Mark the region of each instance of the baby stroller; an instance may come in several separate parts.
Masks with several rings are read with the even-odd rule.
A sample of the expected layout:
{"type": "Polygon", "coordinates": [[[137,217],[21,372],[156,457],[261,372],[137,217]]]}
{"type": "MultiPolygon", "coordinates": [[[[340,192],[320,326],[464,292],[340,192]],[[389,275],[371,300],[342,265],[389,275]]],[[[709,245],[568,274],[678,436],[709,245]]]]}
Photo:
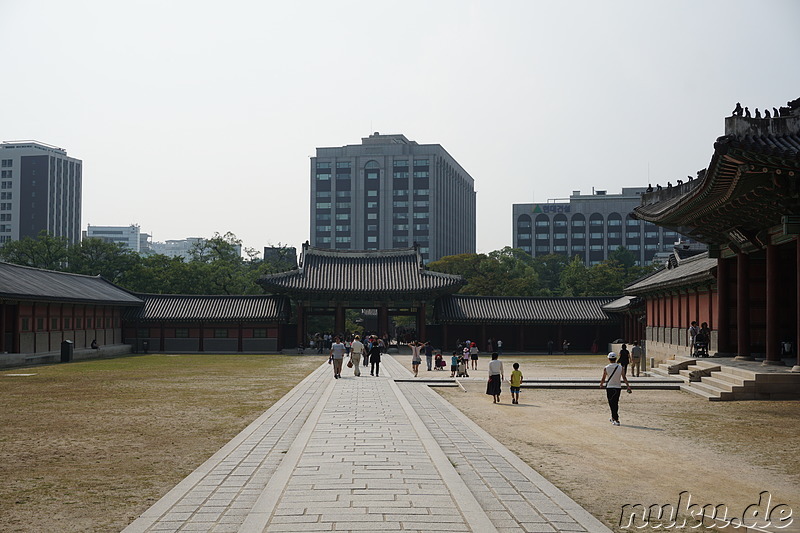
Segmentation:
{"type": "Polygon", "coordinates": [[[708,344],[709,346],[708,337],[706,334],[701,332],[695,336],[694,347],[694,357],[708,357],[708,344]]]}
{"type": "Polygon", "coordinates": [[[457,377],[469,377],[467,370],[467,360],[462,356],[458,358],[457,377]]]}

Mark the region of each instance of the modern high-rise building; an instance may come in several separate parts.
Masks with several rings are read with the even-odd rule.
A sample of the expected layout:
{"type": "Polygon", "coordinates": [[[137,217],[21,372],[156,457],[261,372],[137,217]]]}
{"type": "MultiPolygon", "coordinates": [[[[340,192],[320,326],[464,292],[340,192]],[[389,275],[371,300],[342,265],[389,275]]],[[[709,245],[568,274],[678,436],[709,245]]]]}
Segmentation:
{"type": "Polygon", "coordinates": [[[97,238],[107,242],[120,244],[125,248],[140,253],[145,254],[151,252],[151,235],[147,233],[141,232],[139,224],[132,224],[128,226],[96,226],[89,224],[83,238],[97,238]]]}
{"type": "Polygon", "coordinates": [[[311,187],[310,244],[315,247],[335,249],[369,250],[405,248],[418,244],[424,261],[433,261],[447,255],[474,253],[476,249],[476,196],[473,179],[440,144],[418,144],[401,134],[383,135],[376,132],[357,145],[316,149],[316,157],[311,157],[311,187]]]}
{"type": "Polygon", "coordinates": [[[623,246],[637,257],[637,265],[650,264],[658,252],[671,251],[681,236],[675,232],[632,217],[632,210],[641,204],[641,195],[647,190],[643,187],[635,188],[623,188],[621,194],[609,194],[604,190],[596,190],[591,194],[584,195],[575,190],[568,199],[550,200],[546,203],[513,204],[513,247],[522,249],[535,257],[550,254],[562,254],[570,257],[579,256],[587,266],[598,264],[608,258],[608,254],[623,246]]]}
{"type": "Polygon", "coordinates": [[[82,161],[68,156],[64,149],[34,141],[14,141],[0,143],[0,244],[28,236],[35,239],[43,230],[56,237],[64,237],[71,243],[79,243],[81,235],[82,161]]]}

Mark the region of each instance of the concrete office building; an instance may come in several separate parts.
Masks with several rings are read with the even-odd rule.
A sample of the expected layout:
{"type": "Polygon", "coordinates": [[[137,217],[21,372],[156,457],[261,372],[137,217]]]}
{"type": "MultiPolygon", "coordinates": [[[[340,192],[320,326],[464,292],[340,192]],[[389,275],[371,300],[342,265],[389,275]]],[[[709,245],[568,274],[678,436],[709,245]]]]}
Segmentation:
{"type": "Polygon", "coordinates": [[[550,200],[544,204],[513,204],[513,246],[536,256],[551,254],[563,254],[571,257],[580,256],[586,265],[595,265],[608,258],[609,253],[622,246],[635,254],[639,265],[649,264],[657,253],[670,250],[681,237],[675,232],[632,217],[630,212],[641,204],[641,196],[647,189],[643,187],[635,188],[623,188],[621,194],[609,194],[603,190],[596,190],[591,194],[583,195],[578,191],[573,191],[568,200],[550,200]]]}
{"type": "Polygon", "coordinates": [[[12,141],[0,143],[0,243],[27,237],[36,238],[42,230],[53,236],[64,237],[72,244],[80,241],[81,231],[82,161],[68,156],[64,149],[34,141],[12,141]]]}
{"type": "Polygon", "coordinates": [[[432,261],[448,255],[476,252],[476,196],[473,179],[440,144],[419,144],[400,134],[382,135],[376,132],[357,145],[316,149],[316,157],[311,157],[311,181],[310,242],[313,247],[344,250],[370,250],[408,248],[418,243],[423,261],[432,261]]]}
{"type": "Polygon", "coordinates": [[[150,252],[151,234],[141,232],[139,224],[133,224],[128,226],[98,226],[88,225],[87,230],[84,234],[84,238],[98,238],[106,242],[120,244],[127,249],[140,253],[146,253],[150,252]]]}

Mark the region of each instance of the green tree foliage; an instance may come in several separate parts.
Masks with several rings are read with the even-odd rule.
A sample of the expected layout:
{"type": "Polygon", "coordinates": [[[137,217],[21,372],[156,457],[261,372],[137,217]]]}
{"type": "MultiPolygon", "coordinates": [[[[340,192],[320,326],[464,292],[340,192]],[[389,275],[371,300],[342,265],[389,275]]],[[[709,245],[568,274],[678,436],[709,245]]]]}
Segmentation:
{"type": "Polygon", "coordinates": [[[124,248],[121,244],[111,243],[95,238],[89,238],[67,248],[68,270],[73,273],[89,275],[99,275],[115,284],[120,284],[126,276],[140,260],[139,255],[124,248]]]}
{"type": "Polygon", "coordinates": [[[491,252],[487,254],[463,254],[444,257],[427,265],[431,270],[463,276],[468,283],[458,292],[462,294],[505,296],[535,296],[538,290],[538,275],[532,265],[532,259],[527,253],[507,247],[500,250],[491,252]]]}
{"type": "Polygon", "coordinates": [[[37,268],[60,271],[67,269],[68,243],[67,238],[50,236],[46,231],[42,231],[36,239],[25,237],[20,240],[7,242],[0,249],[0,257],[4,261],[15,264],[37,268]]]}

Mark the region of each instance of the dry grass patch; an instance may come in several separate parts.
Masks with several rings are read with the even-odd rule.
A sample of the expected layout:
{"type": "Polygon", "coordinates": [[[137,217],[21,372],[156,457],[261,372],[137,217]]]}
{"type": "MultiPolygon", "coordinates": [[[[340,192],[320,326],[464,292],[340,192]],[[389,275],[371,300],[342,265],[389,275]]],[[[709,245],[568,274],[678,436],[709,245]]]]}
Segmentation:
{"type": "Polygon", "coordinates": [[[0,524],[5,531],[119,531],[196,468],[324,361],[323,357],[267,355],[202,355],[147,355],[5,371],[0,376],[0,403],[5,407],[0,413],[0,480],[0,524]],[[36,374],[28,377],[10,377],[5,374],[36,374]]]}

